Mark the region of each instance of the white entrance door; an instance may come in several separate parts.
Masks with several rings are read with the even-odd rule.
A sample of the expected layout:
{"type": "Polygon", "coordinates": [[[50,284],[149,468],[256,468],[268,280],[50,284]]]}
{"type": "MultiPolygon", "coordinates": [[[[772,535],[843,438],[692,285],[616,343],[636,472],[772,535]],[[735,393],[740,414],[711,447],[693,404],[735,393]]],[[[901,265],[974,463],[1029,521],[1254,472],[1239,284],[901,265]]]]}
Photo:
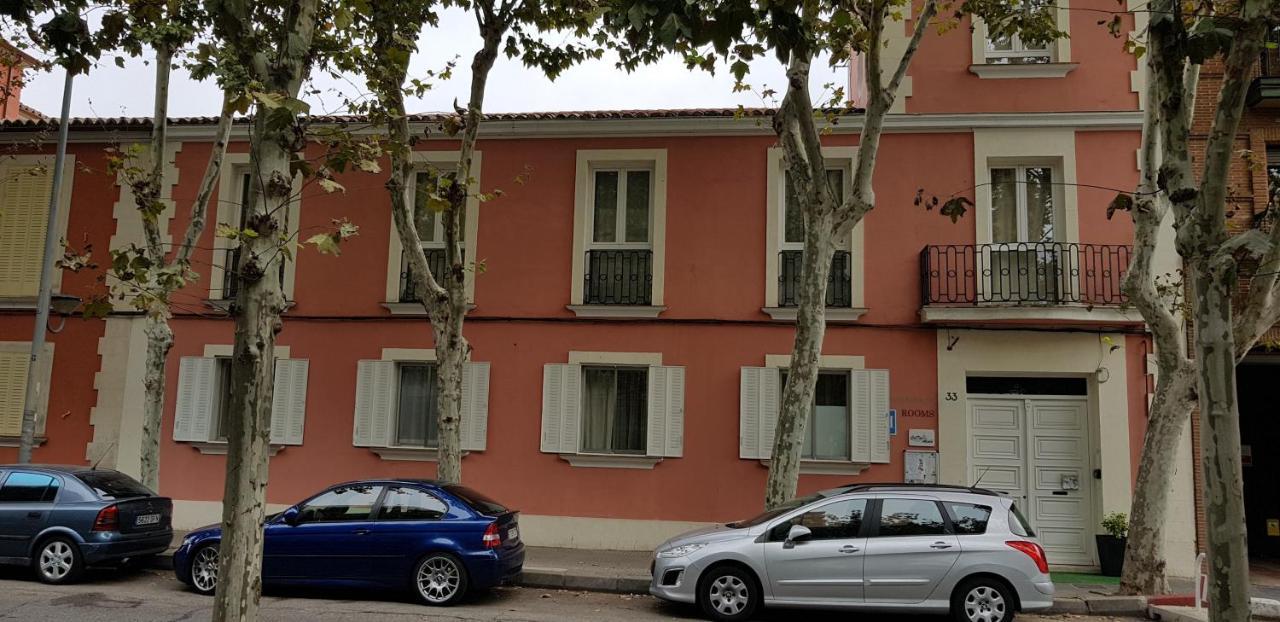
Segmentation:
{"type": "Polygon", "coordinates": [[[1092,479],[1089,472],[1089,444],[1087,403],[1084,397],[972,396],[968,399],[970,426],[969,456],[972,470],[969,482],[980,481],[980,487],[1006,492],[1013,497],[1034,528],[1051,564],[1062,566],[1095,566],[1093,539],[1091,497],[1092,479]]]}

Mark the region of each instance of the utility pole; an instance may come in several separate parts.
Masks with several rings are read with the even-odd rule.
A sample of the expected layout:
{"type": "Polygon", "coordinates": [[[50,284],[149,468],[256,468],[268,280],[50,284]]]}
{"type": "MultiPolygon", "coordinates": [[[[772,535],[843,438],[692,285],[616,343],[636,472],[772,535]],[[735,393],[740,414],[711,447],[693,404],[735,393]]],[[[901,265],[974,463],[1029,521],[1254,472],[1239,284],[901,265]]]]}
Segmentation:
{"type": "Polygon", "coordinates": [[[58,232],[57,227],[61,188],[68,136],[73,73],[64,67],[65,77],[58,141],[53,172],[40,283],[37,300],[37,310],[28,366],[18,457],[18,463],[30,464],[34,444],[38,401],[42,391],[47,391],[48,387],[42,387],[40,372],[44,365],[44,345],[50,308],[53,271],[58,232]]]}

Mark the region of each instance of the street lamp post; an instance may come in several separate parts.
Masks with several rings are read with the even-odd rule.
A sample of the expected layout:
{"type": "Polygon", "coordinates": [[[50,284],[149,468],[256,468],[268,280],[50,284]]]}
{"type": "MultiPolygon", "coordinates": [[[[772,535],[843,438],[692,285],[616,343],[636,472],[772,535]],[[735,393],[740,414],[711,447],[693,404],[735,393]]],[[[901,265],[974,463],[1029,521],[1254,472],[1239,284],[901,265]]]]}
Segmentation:
{"type": "Polygon", "coordinates": [[[40,283],[37,300],[37,310],[29,360],[18,456],[18,463],[30,464],[35,437],[36,419],[39,398],[42,390],[48,389],[41,386],[42,376],[40,372],[44,363],[44,346],[51,301],[52,280],[58,233],[56,226],[58,216],[59,200],[68,136],[73,74],[69,69],[66,69],[58,141],[53,173],[40,283]]]}

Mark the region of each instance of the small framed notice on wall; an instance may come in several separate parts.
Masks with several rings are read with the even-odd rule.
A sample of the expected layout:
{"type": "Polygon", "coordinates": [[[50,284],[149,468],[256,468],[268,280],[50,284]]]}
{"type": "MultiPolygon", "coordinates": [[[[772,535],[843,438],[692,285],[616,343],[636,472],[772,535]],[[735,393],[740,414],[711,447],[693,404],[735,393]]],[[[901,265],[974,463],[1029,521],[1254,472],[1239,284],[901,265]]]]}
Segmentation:
{"type": "Polygon", "coordinates": [[[937,484],[937,452],[929,451],[907,450],[904,454],[904,482],[911,484],[937,484]]]}
{"type": "Polygon", "coordinates": [[[910,429],[908,439],[909,446],[916,447],[935,447],[935,430],[931,429],[910,429]]]}

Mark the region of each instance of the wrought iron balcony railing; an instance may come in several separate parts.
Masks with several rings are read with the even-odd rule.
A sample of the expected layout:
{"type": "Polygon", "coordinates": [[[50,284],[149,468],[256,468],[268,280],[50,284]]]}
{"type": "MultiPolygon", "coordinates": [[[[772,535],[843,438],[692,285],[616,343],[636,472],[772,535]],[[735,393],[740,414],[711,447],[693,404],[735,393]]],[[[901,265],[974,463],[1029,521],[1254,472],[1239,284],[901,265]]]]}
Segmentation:
{"type": "Polygon", "coordinates": [[[583,304],[616,305],[652,305],[652,251],[648,249],[593,249],[586,252],[583,298],[583,304]]]}
{"type": "MultiPolygon", "coordinates": [[[[779,252],[778,291],[778,306],[783,307],[794,307],[798,305],[800,276],[803,268],[801,250],[785,250],[779,252]]],[[[833,257],[831,270],[828,277],[826,300],[826,307],[848,307],[852,306],[851,275],[851,256],[849,251],[836,251],[833,257]]]]}
{"type": "MultiPolygon", "coordinates": [[[[416,285],[410,274],[409,262],[406,255],[402,254],[400,278],[400,291],[399,302],[421,302],[421,295],[417,290],[416,285]]],[[[447,267],[447,255],[444,248],[428,248],[424,249],[428,265],[433,275],[438,281],[442,279],[447,267]]]]}
{"type": "Polygon", "coordinates": [[[1079,304],[1088,306],[1125,304],[1127,300],[1120,287],[1130,264],[1131,246],[1048,242],[1044,243],[1008,243],[926,246],[921,253],[922,296],[924,305],[1034,305],[1079,304]]]}

